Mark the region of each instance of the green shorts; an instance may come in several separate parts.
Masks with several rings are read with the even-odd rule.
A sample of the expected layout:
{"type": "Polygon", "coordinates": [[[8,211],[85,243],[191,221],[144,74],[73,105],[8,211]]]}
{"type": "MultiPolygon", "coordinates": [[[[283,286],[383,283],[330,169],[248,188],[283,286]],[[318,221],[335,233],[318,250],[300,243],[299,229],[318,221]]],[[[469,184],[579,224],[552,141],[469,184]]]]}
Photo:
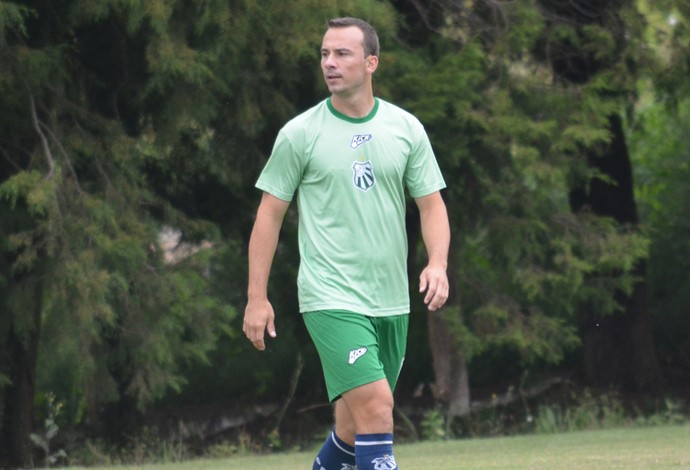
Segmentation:
{"type": "Polygon", "coordinates": [[[302,317],[318,352],[322,364],[329,400],[334,401],[347,391],[359,386],[384,378],[388,380],[391,390],[395,388],[405,356],[409,316],[408,314],[383,317],[371,317],[347,311],[337,310],[327,310],[304,313],[302,317]]]}

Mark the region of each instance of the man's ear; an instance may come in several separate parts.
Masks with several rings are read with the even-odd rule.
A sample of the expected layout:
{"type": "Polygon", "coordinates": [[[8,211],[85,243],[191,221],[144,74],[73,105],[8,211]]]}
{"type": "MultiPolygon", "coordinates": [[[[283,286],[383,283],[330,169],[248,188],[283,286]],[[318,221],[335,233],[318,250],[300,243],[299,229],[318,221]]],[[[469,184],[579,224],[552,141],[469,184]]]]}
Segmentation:
{"type": "Polygon", "coordinates": [[[370,55],[366,58],[366,64],[367,70],[369,73],[373,73],[377,68],[379,60],[378,56],[370,55]]]}

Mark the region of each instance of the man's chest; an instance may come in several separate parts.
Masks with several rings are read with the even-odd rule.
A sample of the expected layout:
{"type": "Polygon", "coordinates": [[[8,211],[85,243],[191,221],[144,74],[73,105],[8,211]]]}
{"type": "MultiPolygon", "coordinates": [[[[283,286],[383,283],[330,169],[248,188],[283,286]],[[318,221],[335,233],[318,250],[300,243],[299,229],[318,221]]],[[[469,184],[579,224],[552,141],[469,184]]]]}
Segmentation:
{"type": "Polygon", "coordinates": [[[378,183],[398,184],[402,183],[411,150],[410,142],[400,133],[386,131],[361,125],[354,129],[341,128],[319,133],[308,149],[303,182],[326,182],[337,185],[351,185],[360,190],[366,192],[378,183]]]}

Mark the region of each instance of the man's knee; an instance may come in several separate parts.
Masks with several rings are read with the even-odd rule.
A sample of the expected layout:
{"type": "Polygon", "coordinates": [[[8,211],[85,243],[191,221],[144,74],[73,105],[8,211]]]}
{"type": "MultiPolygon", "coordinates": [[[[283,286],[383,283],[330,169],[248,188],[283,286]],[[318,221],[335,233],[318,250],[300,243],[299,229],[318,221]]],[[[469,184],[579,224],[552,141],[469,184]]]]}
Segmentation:
{"type": "MultiPolygon", "coordinates": [[[[364,421],[373,424],[378,423],[376,428],[381,427],[372,431],[376,432],[383,431],[388,431],[393,429],[393,400],[382,400],[380,401],[372,401],[368,406],[364,407],[362,417],[364,421]]],[[[362,426],[358,426],[359,430],[362,426]]]]}
{"type": "Polygon", "coordinates": [[[358,433],[365,432],[391,432],[393,425],[393,413],[394,401],[392,393],[388,384],[385,380],[375,382],[358,387],[343,394],[343,400],[349,411],[358,433]]]}

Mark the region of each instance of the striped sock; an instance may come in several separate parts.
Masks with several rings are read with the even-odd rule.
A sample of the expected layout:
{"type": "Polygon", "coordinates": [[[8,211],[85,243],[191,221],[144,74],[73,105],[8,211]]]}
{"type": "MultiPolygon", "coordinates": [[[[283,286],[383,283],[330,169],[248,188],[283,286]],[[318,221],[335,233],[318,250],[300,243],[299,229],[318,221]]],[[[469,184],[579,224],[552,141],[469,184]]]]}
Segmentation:
{"type": "Polygon", "coordinates": [[[356,470],[355,455],[355,449],[351,446],[342,440],[332,431],[324,443],[316,458],[313,466],[313,470],[356,470]]]}
{"type": "Polygon", "coordinates": [[[398,469],[393,453],[393,435],[389,433],[381,434],[357,434],[355,438],[355,453],[357,466],[357,470],[374,470],[378,469],[393,470],[398,469]]]}

